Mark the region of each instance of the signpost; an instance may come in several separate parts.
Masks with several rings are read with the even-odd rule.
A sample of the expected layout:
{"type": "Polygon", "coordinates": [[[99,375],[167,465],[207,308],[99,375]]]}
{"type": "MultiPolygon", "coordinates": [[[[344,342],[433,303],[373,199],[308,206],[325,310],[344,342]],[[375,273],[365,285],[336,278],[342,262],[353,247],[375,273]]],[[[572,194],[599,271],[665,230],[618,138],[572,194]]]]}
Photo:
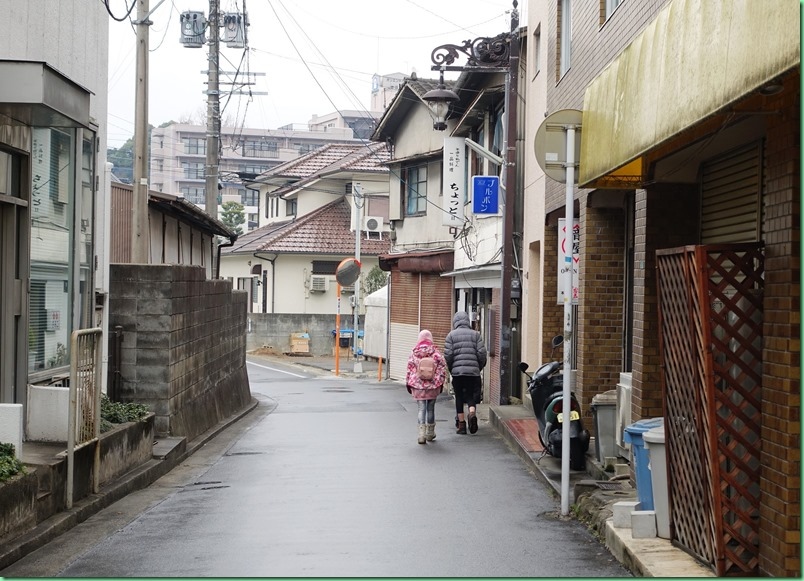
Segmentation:
{"type": "MultiPolygon", "coordinates": [[[[577,180],[576,169],[580,155],[580,138],[575,134],[581,130],[583,112],[566,108],[549,115],[538,128],[534,142],[534,147],[537,161],[547,176],[561,183],[565,183],[565,224],[574,226],[574,186],[577,180]]],[[[564,333],[563,397],[562,406],[563,410],[569,410],[571,406],[571,369],[573,337],[572,333],[573,261],[573,244],[564,244],[564,258],[561,272],[563,277],[564,333]]],[[[569,471],[570,449],[570,422],[566,421],[562,423],[562,448],[561,513],[566,517],[569,513],[569,471]]]]}
{"type": "MultiPolygon", "coordinates": [[[[349,286],[355,284],[360,276],[361,264],[356,258],[346,258],[340,262],[336,270],[337,292],[337,301],[335,339],[335,376],[339,375],[340,334],[341,290],[341,286],[349,286]]],[[[353,329],[354,334],[353,339],[355,346],[357,339],[357,328],[353,329]]]]}

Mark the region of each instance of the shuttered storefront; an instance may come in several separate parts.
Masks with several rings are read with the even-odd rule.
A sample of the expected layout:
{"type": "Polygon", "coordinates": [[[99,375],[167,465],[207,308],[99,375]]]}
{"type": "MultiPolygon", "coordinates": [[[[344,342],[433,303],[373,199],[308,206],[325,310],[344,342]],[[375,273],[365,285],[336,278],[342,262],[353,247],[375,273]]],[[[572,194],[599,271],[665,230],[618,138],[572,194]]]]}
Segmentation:
{"type": "Polygon", "coordinates": [[[740,148],[702,164],[701,193],[701,244],[752,242],[760,239],[761,209],[761,191],[762,175],[761,170],[762,150],[760,142],[740,148]]]}
{"type": "Polygon", "coordinates": [[[451,322],[454,309],[453,300],[452,279],[435,274],[406,273],[394,268],[391,272],[391,279],[389,303],[390,329],[389,374],[392,379],[404,380],[407,360],[411,349],[417,343],[419,329],[429,329],[433,335],[435,342],[443,352],[443,345],[446,335],[451,329],[451,322]]]}

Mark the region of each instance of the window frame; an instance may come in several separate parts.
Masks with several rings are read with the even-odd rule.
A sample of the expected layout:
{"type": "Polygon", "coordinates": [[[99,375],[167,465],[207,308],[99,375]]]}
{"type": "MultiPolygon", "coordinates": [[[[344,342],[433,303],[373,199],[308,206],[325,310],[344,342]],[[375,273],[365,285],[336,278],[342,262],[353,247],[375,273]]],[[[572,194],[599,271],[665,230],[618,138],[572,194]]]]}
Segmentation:
{"type": "Polygon", "coordinates": [[[427,163],[412,165],[402,168],[403,196],[403,212],[405,217],[425,216],[427,212],[427,163]],[[416,209],[412,208],[411,200],[414,200],[410,193],[415,193],[415,201],[416,209]]]}

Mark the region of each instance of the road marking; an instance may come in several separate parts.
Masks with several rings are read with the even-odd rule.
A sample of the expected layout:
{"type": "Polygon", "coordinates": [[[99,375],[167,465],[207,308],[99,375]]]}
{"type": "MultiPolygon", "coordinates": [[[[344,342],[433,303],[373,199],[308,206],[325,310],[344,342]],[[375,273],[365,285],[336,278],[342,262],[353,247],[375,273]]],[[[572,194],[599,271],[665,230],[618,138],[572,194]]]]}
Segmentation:
{"type": "Polygon", "coordinates": [[[294,373],[279,369],[262,365],[248,361],[247,362],[248,364],[272,371],[283,373],[296,377],[302,378],[306,378],[307,376],[294,373]]]}

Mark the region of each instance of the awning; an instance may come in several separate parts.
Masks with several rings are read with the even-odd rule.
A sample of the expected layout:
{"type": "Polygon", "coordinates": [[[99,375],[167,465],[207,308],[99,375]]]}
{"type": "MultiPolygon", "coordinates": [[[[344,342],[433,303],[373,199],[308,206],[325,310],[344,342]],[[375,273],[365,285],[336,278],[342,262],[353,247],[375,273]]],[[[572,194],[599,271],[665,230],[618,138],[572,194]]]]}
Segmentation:
{"type": "Polygon", "coordinates": [[[0,60],[0,77],[3,81],[0,85],[0,112],[24,125],[43,127],[78,127],[91,128],[90,115],[90,91],[67,78],[43,62],[0,60]]]}
{"type": "Polygon", "coordinates": [[[464,268],[442,273],[441,277],[450,277],[454,279],[454,288],[500,288],[501,284],[502,265],[498,263],[464,268]]]}
{"type": "Polygon", "coordinates": [[[706,0],[671,0],[656,17],[586,89],[583,110],[583,134],[579,164],[579,185],[583,187],[606,186],[605,176],[636,160],[636,164],[613,179],[610,187],[620,187],[629,182],[639,182],[643,171],[640,156],[800,64],[800,3],[788,1],[731,0],[727,2],[706,0]]]}

